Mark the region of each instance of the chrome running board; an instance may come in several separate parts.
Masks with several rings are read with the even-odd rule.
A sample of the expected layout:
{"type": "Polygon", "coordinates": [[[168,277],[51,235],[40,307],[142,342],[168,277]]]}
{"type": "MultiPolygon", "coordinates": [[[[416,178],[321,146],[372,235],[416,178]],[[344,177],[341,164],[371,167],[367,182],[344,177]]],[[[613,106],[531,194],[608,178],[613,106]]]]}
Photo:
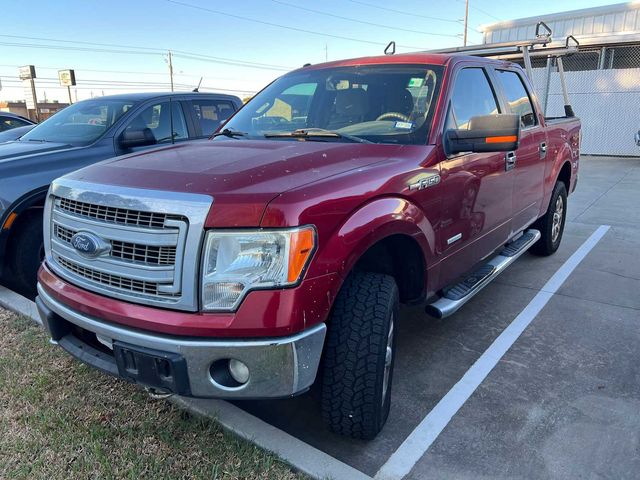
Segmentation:
{"type": "Polygon", "coordinates": [[[426,313],[437,318],[444,318],[453,314],[482,289],[501,273],[536,242],[540,239],[541,233],[537,230],[531,229],[526,231],[516,239],[505,245],[501,252],[486,263],[478,268],[462,281],[444,289],[440,298],[434,302],[426,306],[426,313]]]}

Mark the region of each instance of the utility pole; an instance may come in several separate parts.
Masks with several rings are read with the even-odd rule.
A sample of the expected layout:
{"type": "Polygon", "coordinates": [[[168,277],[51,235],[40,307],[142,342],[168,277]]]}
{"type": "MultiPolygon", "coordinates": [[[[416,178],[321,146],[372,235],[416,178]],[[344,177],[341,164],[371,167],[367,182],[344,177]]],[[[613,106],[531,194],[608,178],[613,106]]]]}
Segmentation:
{"type": "Polygon", "coordinates": [[[463,46],[467,47],[467,41],[468,21],[469,1],[470,0],[466,0],[465,3],[465,7],[464,28],[463,46]]]}
{"type": "Polygon", "coordinates": [[[170,50],[168,52],[168,62],[170,79],[171,89],[172,93],[174,90],[174,86],[173,71],[172,58],[172,54],[170,50]]]}
{"type": "Polygon", "coordinates": [[[30,82],[31,94],[33,99],[35,112],[35,118],[36,122],[39,122],[40,120],[39,110],[37,97],[34,79],[30,77],[30,82]]]}
{"type": "Polygon", "coordinates": [[[325,62],[328,61],[328,44],[325,44],[325,62]]]}

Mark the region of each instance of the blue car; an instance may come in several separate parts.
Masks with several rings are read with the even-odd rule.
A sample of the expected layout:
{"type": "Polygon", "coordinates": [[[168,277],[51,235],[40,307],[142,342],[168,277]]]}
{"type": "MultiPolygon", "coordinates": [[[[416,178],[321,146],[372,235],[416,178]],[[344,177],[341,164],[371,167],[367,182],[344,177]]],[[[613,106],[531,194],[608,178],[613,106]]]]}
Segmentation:
{"type": "Polygon", "coordinates": [[[67,173],[109,158],[169,144],[207,138],[243,104],[236,96],[193,92],[189,93],[140,93],[109,96],[82,101],[67,107],[36,126],[15,141],[0,143],[0,277],[13,288],[28,296],[35,296],[36,275],[43,256],[42,223],[42,210],[50,182],[67,173]]]}

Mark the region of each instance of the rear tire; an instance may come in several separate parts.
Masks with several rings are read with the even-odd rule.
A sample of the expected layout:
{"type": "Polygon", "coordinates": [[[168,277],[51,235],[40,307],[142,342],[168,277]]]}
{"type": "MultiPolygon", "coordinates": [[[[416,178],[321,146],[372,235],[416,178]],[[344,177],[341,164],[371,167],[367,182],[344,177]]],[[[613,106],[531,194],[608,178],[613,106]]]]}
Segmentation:
{"type": "Polygon", "coordinates": [[[541,238],[531,247],[530,251],[535,254],[541,256],[548,256],[556,252],[561,242],[565,225],[567,205],[567,191],[564,183],[558,181],[554,187],[548,209],[544,216],[537,220],[531,228],[538,229],[541,233],[541,238]]]}
{"type": "Polygon", "coordinates": [[[332,432],[358,439],[370,439],[375,437],[383,427],[389,414],[393,367],[395,356],[395,334],[399,305],[398,289],[393,277],[382,274],[362,272],[354,272],[346,280],[336,299],[330,319],[324,356],[321,385],[321,403],[323,420],[332,432]]]}
{"type": "Polygon", "coordinates": [[[43,218],[41,210],[24,212],[12,233],[8,250],[10,275],[8,282],[20,293],[32,299],[37,295],[37,273],[44,256],[43,233],[43,218]]]}

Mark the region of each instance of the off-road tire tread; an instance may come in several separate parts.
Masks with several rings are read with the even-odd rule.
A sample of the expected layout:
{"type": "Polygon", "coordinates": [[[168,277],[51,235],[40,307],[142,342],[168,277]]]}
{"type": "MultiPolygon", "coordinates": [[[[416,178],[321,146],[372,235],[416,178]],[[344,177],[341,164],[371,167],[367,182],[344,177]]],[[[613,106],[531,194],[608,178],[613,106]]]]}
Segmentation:
{"type": "MultiPolygon", "coordinates": [[[[381,400],[387,340],[390,319],[393,312],[397,331],[399,295],[397,286],[392,276],[366,272],[353,272],[344,283],[335,301],[330,319],[323,361],[321,395],[322,415],[325,423],[334,433],[360,439],[371,439],[380,431],[388,415],[390,402],[390,392],[383,406],[381,400]]],[[[389,379],[389,393],[393,375],[389,379]]]]}

